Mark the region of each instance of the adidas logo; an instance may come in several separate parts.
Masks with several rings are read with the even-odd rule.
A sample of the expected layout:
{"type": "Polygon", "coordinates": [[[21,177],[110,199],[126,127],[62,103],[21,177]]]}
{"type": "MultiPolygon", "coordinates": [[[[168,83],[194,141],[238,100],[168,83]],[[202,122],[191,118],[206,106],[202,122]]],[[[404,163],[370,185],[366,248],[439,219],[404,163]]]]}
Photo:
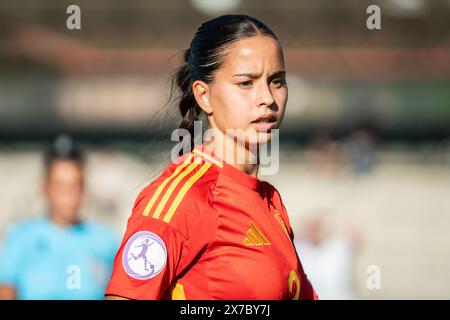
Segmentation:
{"type": "Polygon", "coordinates": [[[255,224],[251,221],[250,224],[250,230],[249,228],[247,232],[247,236],[243,241],[243,243],[248,246],[250,246],[257,245],[255,246],[264,245],[270,245],[270,243],[268,240],[262,233],[255,224]]]}

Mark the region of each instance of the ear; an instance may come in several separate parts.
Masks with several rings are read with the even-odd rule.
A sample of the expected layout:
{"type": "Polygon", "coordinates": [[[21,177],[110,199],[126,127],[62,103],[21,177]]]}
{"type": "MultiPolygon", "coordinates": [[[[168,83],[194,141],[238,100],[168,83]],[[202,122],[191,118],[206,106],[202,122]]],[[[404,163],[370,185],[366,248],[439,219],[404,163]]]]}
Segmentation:
{"type": "Polygon", "coordinates": [[[192,87],[193,93],[199,107],[207,114],[211,114],[213,110],[210,104],[210,89],[207,83],[204,82],[199,80],[197,80],[193,82],[192,87]]]}

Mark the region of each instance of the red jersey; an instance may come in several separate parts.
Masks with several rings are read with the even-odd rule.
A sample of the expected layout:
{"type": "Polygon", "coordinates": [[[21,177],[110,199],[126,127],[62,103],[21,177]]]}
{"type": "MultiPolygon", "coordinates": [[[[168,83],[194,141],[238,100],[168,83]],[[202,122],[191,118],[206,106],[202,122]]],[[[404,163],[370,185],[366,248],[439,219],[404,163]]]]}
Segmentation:
{"type": "Polygon", "coordinates": [[[285,207],[278,192],[272,185],[247,174],[228,164],[201,146],[196,146],[191,153],[183,155],[165,169],[162,175],[141,191],[133,208],[122,243],[115,259],[113,272],[106,293],[133,299],[201,299],[240,300],[259,299],[263,300],[290,299],[318,299],[304,272],[293,244],[293,234],[285,207]]]}

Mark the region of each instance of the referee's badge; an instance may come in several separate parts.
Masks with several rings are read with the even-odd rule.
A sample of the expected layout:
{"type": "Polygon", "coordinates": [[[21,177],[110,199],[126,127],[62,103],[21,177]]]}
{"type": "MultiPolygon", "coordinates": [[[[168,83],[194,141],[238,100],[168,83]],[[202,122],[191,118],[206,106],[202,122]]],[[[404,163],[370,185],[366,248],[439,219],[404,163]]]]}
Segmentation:
{"type": "Polygon", "coordinates": [[[132,235],[126,244],[122,256],[122,262],[124,269],[128,275],[135,279],[142,280],[151,279],[160,273],[165,268],[167,257],[167,249],[162,239],[154,233],[147,231],[141,231],[132,235]]]}

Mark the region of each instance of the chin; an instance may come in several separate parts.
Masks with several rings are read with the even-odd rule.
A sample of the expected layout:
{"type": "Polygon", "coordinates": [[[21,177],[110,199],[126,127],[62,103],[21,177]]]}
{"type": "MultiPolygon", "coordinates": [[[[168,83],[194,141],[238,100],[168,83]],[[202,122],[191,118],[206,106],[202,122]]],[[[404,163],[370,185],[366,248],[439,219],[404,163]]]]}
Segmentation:
{"type": "Polygon", "coordinates": [[[272,132],[268,131],[259,131],[256,137],[250,137],[247,141],[248,144],[251,145],[256,145],[261,146],[271,142],[272,138],[272,132]]]}
{"type": "Polygon", "coordinates": [[[237,129],[237,132],[230,131],[229,134],[230,141],[237,141],[239,144],[244,145],[248,148],[253,147],[251,148],[256,148],[271,142],[277,128],[266,130],[259,130],[252,127],[244,129],[237,129]],[[239,132],[239,134],[235,133],[239,132]]]}

